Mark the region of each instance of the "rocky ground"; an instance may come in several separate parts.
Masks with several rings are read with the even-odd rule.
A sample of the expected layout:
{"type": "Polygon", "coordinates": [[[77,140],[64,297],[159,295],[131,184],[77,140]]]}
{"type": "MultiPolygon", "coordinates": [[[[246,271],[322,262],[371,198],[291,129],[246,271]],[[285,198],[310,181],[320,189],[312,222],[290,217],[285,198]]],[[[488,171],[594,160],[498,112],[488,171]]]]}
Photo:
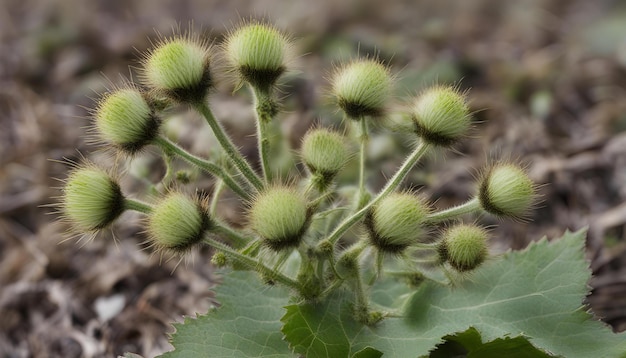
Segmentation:
{"type": "MultiPolygon", "coordinates": [[[[542,202],[527,223],[481,219],[485,224],[499,224],[494,231],[493,250],[519,249],[542,236],[557,237],[565,231],[589,227],[588,254],[595,276],[588,302],[595,313],[617,331],[626,330],[626,7],[620,1],[600,0],[594,1],[538,0],[507,2],[493,0],[418,2],[405,0],[377,1],[291,1],[156,1],[4,0],[0,5],[0,357],[111,357],[129,351],[151,357],[170,349],[167,339],[173,321],[180,321],[182,316],[205,312],[213,303],[210,288],[220,281],[209,264],[210,252],[198,252],[185,264],[159,258],[141,245],[146,239],[133,215],[92,241],[63,240],[65,228],[45,205],[54,203],[60,183],[53,178],[64,178],[70,166],[64,160],[101,157],[85,138],[88,110],[94,106],[93,98],[125,77],[136,76],[137,60],[159,33],[170,34],[173,28],[190,26],[218,40],[241,18],[265,16],[294,35],[300,57],[295,59],[284,88],[287,112],[281,117],[283,128],[294,146],[311,123],[332,121],[334,113],[326,95],[328,72],[342,59],[376,53],[398,74],[397,91],[398,104],[432,83],[455,83],[469,92],[476,119],[475,132],[450,154],[431,158],[411,176],[411,182],[442,207],[463,201],[473,192],[473,173],[491,159],[518,158],[525,162],[533,179],[541,185],[542,202]]],[[[216,112],[247,153],[254,154],[248,97],[231,95],[233,84],[224,80],[210,100],[216,112]]],[[[406,144],[393,136],[374,139],[370,186],[375,189],[398,164],[406,144]]],[[[182,141],[200,155],[212,150],[201,122],[186,112],[176,113],[169,130],[178,130],[182,141]]],[[[163,173],[154,150],[134,161],[156,178],[163,173]]],[[[219,214],[235,224],[240,223],[240,207],[226,204],[219,214]]],[[[141,181],[135,178],[123,183],[126,190],[142,195],[141,181]]],[[[209,191],[212,182],[204,177],[194,185],[209,191]]]]}

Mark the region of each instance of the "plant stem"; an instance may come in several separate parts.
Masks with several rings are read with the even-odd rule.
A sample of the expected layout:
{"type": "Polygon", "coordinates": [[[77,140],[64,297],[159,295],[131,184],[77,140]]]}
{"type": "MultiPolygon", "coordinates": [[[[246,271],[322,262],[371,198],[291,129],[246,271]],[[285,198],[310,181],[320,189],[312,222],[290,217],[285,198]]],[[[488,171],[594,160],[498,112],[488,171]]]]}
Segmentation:
{"type": "Polygon", "coordinates": [[[322,286],[325,286],[325,273],[324,269],[326,261],[326,257],[319,257],[316,263],[316,274],[318,278],[318,279],[322,286]]]}
{"type": "Polygon", "coordinates": [[[240,233],[226,225],[220,222],[214,221],[214,226],[213,228],[215,233],[220,234],[234,242],[238,247],[243,247],[253,240],[249,238],[240,233]]]}
{"type": "Polygon", "coordinates": [[[273,103],[272,105],[269,89],[265,91],[260,90],[256,87],[251,85],[252,92],[254,97],[254,102],[256,118],[258,146],[260,162],[264,178],[266,183],[271,183],[271,171],[269,159],[270,154],[270,150],[269,146],[270,142],[268,135],[269,126],[273,119],[273,103]]]}
{"type": "Polygon", "coordinates": [[[165,151],[163,160],[165,165],[166,171],[163,177],[157,187],[157,190],[161,191],[163,189],[167,189],[169,186],[172,180],[173,172],[172,164],[173,158],[173,153],[167,152],[166,153],[165,151]]]}
{"type": "Polygon", "coordinates": [[[360,145],[359,162],[359,180],[357,196],[355,208],[359,210],[367,203],[364,203],[365,191],[365,168],[366,156],[367,144],[369,140],[368,132],[368,128],[366,119],[362,116],[359,120],[357,124],[357,134],[359,141],[360,145]]]}
{"type": "Polygon", "coordinates": [[[361,273],[357,268],[353,281],[355,290],[355,310],[358,320],[366,324],[369,320],[369,303],[367,297],[362,280],[361,273]]]}
{"type": "Polygon", "coordinates": [[[224,186],[224,180],[220,178],[219,177],[216,181],[212,195],[211,201],[209,209],[209,213],[211,217],[215,217],[215,214],[217,209],[217,205],[219,201],[219,197],[223,190],[224,186]]]}
{"type": "Polygon", "coordinates": [[[137,200],[126,198],[124,200],[124,208],[128,210],[132,210],[140,212],[146,214],[150,214],[153,210],[152,206],[146,203],[137,200]]]}
{"type": "Polygon", "coordinates": [[[205,238],[203,242],[212,247],[222,252],[226,255],[240,264],[250,269],[258,272],[261,274],[265,275],[279,283],[296,290],[300,291],[300,284],[296,281],[279,272],[275,271],[261,263],[247,256],[241,254],[227,245],[209,238],[205,238]]]}
{"type": "Polygon", "coordinates": [[[375,273],[372,277],[368,284],[373,285],[375,281],[381,277],[383,272],[384,254],[378,250],[376,250],[375,255],[375,273]]]}
{"type": "Polygon", "coordinates": [[[421,142],[408,157],[392,178],[388,181],[385,187],[381,190],[377,196],[358,211],[347,218],[333,231],[327,239],[330,243],[334,244],[341,238],[343,234],[359,221],[367,212],[370,208],[396,189],[401,183],[409,172],[422,156],[426,153],[430,146],[424,142],[421,142]]]}
{"type": "Polygon", "coordinates": [[[354,309],[357,320],[368,325],[369,319],[369,303],[367,295],[365,291],[361,270],[359,263],[359,258],[367,246],[366,240],[362,240],[355,244],[344,252],[340,258],[339,261],[349,269],[349,282],[354,286],[355,301],[355,305],[354,309]]]}
{"type": "Polygon", "coordinates": [[[189,163],[198,167],[201,169],[222,180],[231,190],[244,199],[249,200],[251,195],[241,187],[229,174],[224,171],[224,169],[217,165],[190,153],[168,139],[159,135],[153,142],[160,147],[163,151],[172,153],[180,157],[189,163]]]}
{"type": "Polygon", "coordinates": [[[212,129],[215,136],[227,155],[242,174],[256,189],[260,191],[264,188],[264,184],[251,167],[247,161],[235,147],[231,140],[227,135],[221,125],[216,119],[211,110],[204,102],[197,102],[192,104],[193,108],[203,115],[208,124],[212,129]]]}
{"type": "Polygon", "coordinates": [[[318,197],[310,202],[309,205],[316,208],[321,204],[323,203],[323,201],[327,199],[332,193],[327,191],[326,192],[322,192],[318,197]]]}
{"type": "Polygon", "coordinates": [[[313,192],[315,194],[319,192],[318,188],[317,188],[315,176],[312,174],[306,178],[306,184],[304,187],[304,194],[308,196],[309,194],[313,192]]]}
{"type": "Polygon", "coordinates": [[[435,223],[451,219],[456,217],[462,215],[480,210],[481,207],[478,198],[473,198],[465,203],[456,206],[445,210],[428,215],[426,220],[431,223],[435,223]]]}

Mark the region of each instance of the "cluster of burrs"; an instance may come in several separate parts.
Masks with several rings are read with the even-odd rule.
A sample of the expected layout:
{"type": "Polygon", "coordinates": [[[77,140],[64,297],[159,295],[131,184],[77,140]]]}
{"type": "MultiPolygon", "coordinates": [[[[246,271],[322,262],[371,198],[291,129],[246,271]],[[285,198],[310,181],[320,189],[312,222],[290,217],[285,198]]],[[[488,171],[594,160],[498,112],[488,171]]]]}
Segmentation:
{"type": "MultiPolygon", "coordinates": [[[[449,275],[473,271],[488,258],[488,230],[475,224],[463,224],[456,218],[474,212],[486,212],[499,217],[523,218],[533,204],[536,188],[520,166],[510,162],[497,163],[482,171],[475,198],[461,205],[437,212],[420,193],[400,189],[405,177],[425,154],[438,148],[449,148],[465,136],[473,123],[465,95],[455,87],[438,86],[425,90],[412,101],[406,112],[415,139],[414,147],[403,163],[378,193],[369,192],[366,183],[366,164],[369,123],[387,116],[394,79],[388,67],[376,58],[360,58],[337,67],[331,77],[331,94],[347,119],[341,123],[351,130],[338,131],[317,127],[310,130],[302,140],[299,153],[306,175],[296,180],[283,180],[273,175],[269,127],[281,110],[276,94],[277,82],[288,68],[292,47],[289,37],[265,22],[248,21],[230,32],[220,47],[191,34],[161,39],[142,61],[141,84],[127,83],[106,93],[93,111],[94,130],[99,140],[122,156],[135,156],[147,146],[160,147],[167,169],[173,158],[178,158],[214,177],[216,182],[211,197],[190,196],[166,181],[161,195],[148,202],[129,198],[121,189],[117,175],[90,163],[78,164],[65,181],[60,205],[63,216],[75,232],[87,234],[109,227],[126,209],[144,213],[149,243],[156,251],[184,255],[198,245],[209,245],[215,249],[213,260],[216,265],[257,271],[266,282],[287,285],[301,299],[321,299],[345,284],[355,292],[355,316],[360,322],[373,323],[383,317],[370,309],[367,294],[368,286],[375,280],[366,278],[367,258],[372,257],[373,278],[383,276],[385,259],[406,261],[406,275],[421,275],[416,256],[449,275]],[[222,70],[235,74],[239,85],[248,85],[253,96],[260,163],[258,171],[238,150],[213,114],[208,103],[220,62],[228,64],[222,70]],[[220,145],[228,165],[192,154],[163,134],[162,126],[169,108],[187,105],[204,117],[220,145]],[[230,226],[216,213],[223,190],[230,190],[247,205],[244,225],[230,226]],[[353,195],[343,195],[337,177],[353,156],[348,142],[358,149],[359,181],[353,195]],[[450,223],[437,233],[432,229],[445,222],[450,223]]],[[[180,180],[188,181],[190,177],[181,175],[180,180]]]]}

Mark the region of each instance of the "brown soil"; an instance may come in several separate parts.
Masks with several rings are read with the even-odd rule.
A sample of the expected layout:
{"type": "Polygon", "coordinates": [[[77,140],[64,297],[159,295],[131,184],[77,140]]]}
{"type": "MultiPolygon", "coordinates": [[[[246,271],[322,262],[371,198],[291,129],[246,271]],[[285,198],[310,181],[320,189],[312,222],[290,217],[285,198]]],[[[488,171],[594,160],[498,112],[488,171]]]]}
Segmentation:
{"type": "MultiPolygon", "coordinates": [[[[543,236],[557,237],[565,231],[589,226],[588,254],[594,274],[589,302],[594,312],[617,331],[626,330],[626,36],[626,8],[619,1],[549,0],[506,2],[495,0],[439,1],[419,6],[410,0],[364,1],[157,1],[3,0],[0,13],[0,357],[110,357],[129,351],[151,357],[170,349],[166,333],[173,332],[170,323],[206,310],[214,303],[210,289],[218,280],[209,262],[210,250],[203,250],[175,269],[178,260],[163,260],[144,247],[145,236],[133,215],[91,241],[63,240],[65,228],[45,205],[54,203],[60,183],[52,178],[64,178],[69,168],[64,158],[80,162],[82,155],[107,163],[85,139],[88,111],[100,92],[132,75],[140,52],[148,48],[157,31],[167,35],[180,23],[184,29],[189,22],[218,40],[241,17],[266,14],[279,26],[293,33],[302,57],[296,58],[285,88],[287,113],[283,117],[283,126],[295,146],[308,126],[320,118],[329,123],[337,116],[324,95],[327,74],[338,60],[377,52],[398,74],[398,102],[432,83],[457,83],[468,90],[477,119],[475,133],[448,155],[429,159],[410,179],[442,207],[463,201],[474,191],[474,171],[495,158],[521,158],[527,165],[532,178],[541,185],[542,202],[528,223],[480,219],[487,224],[495,224],[493,250],[518,249],[543,236]]],[[[254,154],[253,130],[246,95],[231,97],[233,84],[225,79],[211,99],[216,111],[247,154],[254,154]]],[[[372,189],[381,185],[382,174],[389,175],[402,159],[396,152],[407,149],[397,141],[381,138],[373,155],[372,189]]],[[[201,155],[210,153],[211,143],[200,121],[184,112],[177,113],[188,124],[178,129],[183,143],[201,155]]],[[[164,174],[155,149],[134,160],[135,167],[148,169],[152,180],[164,174]]],[[[132,175],[122,183],[125,190],[145,196],[145,186],[132,175]]],[[[234,223],[239,223],[241,207],[225,205],[219,215],[234,223]]],[[[212,181],[202,177],[194,186],[209,192],[212,181]]]]}

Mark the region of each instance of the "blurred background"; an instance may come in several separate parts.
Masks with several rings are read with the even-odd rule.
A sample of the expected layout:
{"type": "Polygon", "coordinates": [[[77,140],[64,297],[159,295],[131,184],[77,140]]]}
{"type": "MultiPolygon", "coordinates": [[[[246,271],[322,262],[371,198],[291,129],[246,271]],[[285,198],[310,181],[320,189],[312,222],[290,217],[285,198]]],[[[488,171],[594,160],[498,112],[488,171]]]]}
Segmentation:
{"type": "MultiPolygon", "coordinates": [[[[53,178],[65,178],[69,167],[62,159],[80,160],[81,155],[97,159],[96,149],[85,140],[88,112],[98,95],[123,79],[136,76],[138,60],[158,34],[170,35],[173,28],[191,26],[217,41],[242,18],[265,17],[294,35],[298,54],[283,86],[286,110],[280,123],[295,149],[305,130],[314,122],[330,123],[338,117],[327,96],[329,72],[342,60],[377,53],[397,73],[396,96],[398,109],[423,87],[437,83],[452,83],[468,90],[476,120],[474,133],[451,153],[430,157],[411,177],[407,184],[418,188],[442,207],[462,202],[473,194],[475,170],[498,158],[521,158],[534,180],[541,185],[542,202],[528,223],[480,218],[485,225],[497,224],[492,244],[494,252],[523,248],[532,240],[558,237],[565,231],[589,227],[588,256],[594,275],[588,302],[595,313],[616,331],[626,330],[626,3],[618,0],[439,1],[377,0],[360,1],[198,0],[157,1],[3,0],[0,4],[0,357],[110,357],[129,351],[151,357],[168,350],[167,334],[174,331],[169,323],[182,320],[182,316],[205,312],[213,303],[210,288],[220,280],[209,264],[210,251],[197,253],[191,261],[176,268],[176,261],[162,259],[142,247],[145,237],[132,215],[91,242],[63,241],[65,228],[43,205],[54,203],[60,183],[53,178]]],[[[247,154],[254,155],[253,122],[246,93],[231,95],[233,84],[224,79],[210,99],[215,112],[247,154]]],[[[373,137],[370,150],[370,187],[375,191],[400,163],[408,142],[400,134],[373,137]]],[[[211,152],[211,142],[199,119],[181,110],[169,127],[198,155],[211,152]]],[[[125,190],[141,196],[141,177],[162,176],[157,152],[149,151],[135,160],[125,190]]],[[[220,214],[236,225],[241,207],[225,205],[220,214]]],[[[202,177],[195,185],[201,190],[210,190],[211,180],[202,177]]]]}

